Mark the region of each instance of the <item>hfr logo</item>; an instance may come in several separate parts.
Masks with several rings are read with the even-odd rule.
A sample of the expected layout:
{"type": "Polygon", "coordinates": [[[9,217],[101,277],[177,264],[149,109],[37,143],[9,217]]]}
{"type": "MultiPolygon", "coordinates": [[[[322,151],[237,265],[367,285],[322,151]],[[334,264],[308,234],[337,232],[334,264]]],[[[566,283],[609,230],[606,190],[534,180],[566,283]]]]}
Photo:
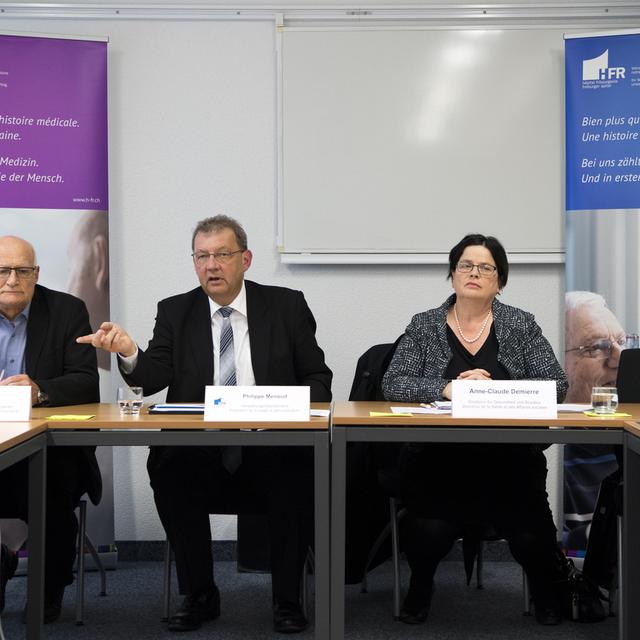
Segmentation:
{"type": "Polygon", "coordinates": [[[583,82],[591,80],[594,81],[611,81],[625,78],[625,67],[609,67],[608,62],[608,48],[598,57],[587,60],[583,60],[583,69],[582,78],[583,82]]]}

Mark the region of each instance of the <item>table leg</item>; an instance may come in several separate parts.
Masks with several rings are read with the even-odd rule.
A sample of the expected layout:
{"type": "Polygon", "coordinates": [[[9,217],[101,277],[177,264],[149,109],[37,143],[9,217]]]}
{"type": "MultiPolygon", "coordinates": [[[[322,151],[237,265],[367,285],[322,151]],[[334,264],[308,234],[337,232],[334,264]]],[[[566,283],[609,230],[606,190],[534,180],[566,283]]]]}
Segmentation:
{"type": "Polygon", "coordinates": [[[331,640],[340,640],[344,639],[345,613],[345,532],[346,510],[346,433],[345,429],[333,428],[332,433],[331,482],[331,595],[331,640]]]}
{"type": "Polygon", "coordinates": [[[315,562],[314,566],[316,602],[315,625],[315,640],[328,640],[330,636],[330,570],[329,566],[330,558],[330,506],[329,497],[330,477],[329,444],[328,433],[317,433],[314,438],[315,512],[315,562]]]}
{"type": "Polygon", "coordinates": [[[27,602],[27,640],[40,640],[43,636],[43,628],[42,624],[44,596],[44,554],[46,507],[46,446],[29,456],[29,533],[28,546],[29,550],[28,569],[27,602]]]}

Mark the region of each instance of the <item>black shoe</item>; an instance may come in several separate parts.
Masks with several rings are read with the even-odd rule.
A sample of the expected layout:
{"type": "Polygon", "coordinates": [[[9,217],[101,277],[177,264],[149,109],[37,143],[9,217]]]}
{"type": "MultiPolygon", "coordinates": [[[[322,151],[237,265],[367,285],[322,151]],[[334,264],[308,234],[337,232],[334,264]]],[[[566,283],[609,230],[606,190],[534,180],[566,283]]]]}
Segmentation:
{"type": "MultiPolygon", "coordinates": [[[[44,624],[52,623],[58,620],[61,615],[62,603],[65,587],[63,586],[49,590],[45,589],[43,612],[43,620],[44,624]]],[[[21,621],[25,625],[27,621],[27,608],[26,605],[22,612],[21,621]]]]}
{"type": "Polygon", "coordinates": [[[199,629],[204,621],[218,618],[220,614],[220,595],[218,589],[214,585],[214,589],[198,596],[187,595],[174,615],[170,616],[168,622],[168,630],[173,631],[189,631],[199,629]]]}
{"type": "Polygon", "coordinates": [[[281,633],[296,633],[304,631],[308,627],[308,622],[299,605],[283,602],[274,605],[273,612],[273,623],[274,631],[281,633]]]}
{"type": "Polygon", "coordinates": [[[423,589],[412,588],[411,586],[403,602],[400,613],[399,620],[407,624],[423,624],[427,618],[433,593],[433,585],[429,588],[423,589]]]}
{"type": "Polygon", "coordinates": [[[65,587],[63,586],[49,591],[45,587],[43,620],[44,624],[48,624],[56,621],[60,618],[65,587]]]}
{"type": "Polygon", "coordinates": [[[562,606],[557,599],[540,597],[541,598],[534,598],[534,602],[535,618],[538,623],[542,625],[557,625],[561,623],[562,619],[562,606]]]}
{"type": "Polygon", "coordinates": [[[0,551],[0,614],[4,610],[5,604],[5,595],[6,585],[9,579],[12,578],[15,573],[18,563],[17,554],[13,553],[6,545],[2,544],[0,551]]]}

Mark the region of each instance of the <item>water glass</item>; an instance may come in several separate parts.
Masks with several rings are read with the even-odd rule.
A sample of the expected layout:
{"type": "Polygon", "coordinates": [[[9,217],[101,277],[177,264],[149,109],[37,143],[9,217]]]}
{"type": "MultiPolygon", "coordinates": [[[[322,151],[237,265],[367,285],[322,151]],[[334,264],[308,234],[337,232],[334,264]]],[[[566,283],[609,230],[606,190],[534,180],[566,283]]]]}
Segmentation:
{"type": "Polygon", "coordinates": [[[614,414],[618,406],[618,396],[616,387],[592,387],[591,399],[592,407],[594,412],[601,415],[614,414]]]}
{"type": "Polygon", "coordinates": [[[143,387],[130,387],[119,387],[117,390],[117,401],[121,415],[139,415],[143,402],[143,387]]]}

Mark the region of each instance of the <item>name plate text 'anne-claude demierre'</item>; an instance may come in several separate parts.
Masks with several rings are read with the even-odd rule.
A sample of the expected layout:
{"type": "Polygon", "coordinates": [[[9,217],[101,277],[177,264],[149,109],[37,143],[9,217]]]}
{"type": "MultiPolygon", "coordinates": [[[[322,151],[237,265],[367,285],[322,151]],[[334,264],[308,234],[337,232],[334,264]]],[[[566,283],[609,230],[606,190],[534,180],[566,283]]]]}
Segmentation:
{"type": "Polygon", "coordinates": [[[310,390],[308,386],[207,386],[205,390],[205,406],[204,421],[289,421],[293,422],[309,420],[310,402],[310,390]]]}
{"type": "Polygon", "coordinates": [[[557,418],[557,398],[555,381],[523,380],[508,380],[502,381],[486,380],[482,381],[472,380],[453,380],[452,385],[452,416],[470,418],[557,418]]]}

